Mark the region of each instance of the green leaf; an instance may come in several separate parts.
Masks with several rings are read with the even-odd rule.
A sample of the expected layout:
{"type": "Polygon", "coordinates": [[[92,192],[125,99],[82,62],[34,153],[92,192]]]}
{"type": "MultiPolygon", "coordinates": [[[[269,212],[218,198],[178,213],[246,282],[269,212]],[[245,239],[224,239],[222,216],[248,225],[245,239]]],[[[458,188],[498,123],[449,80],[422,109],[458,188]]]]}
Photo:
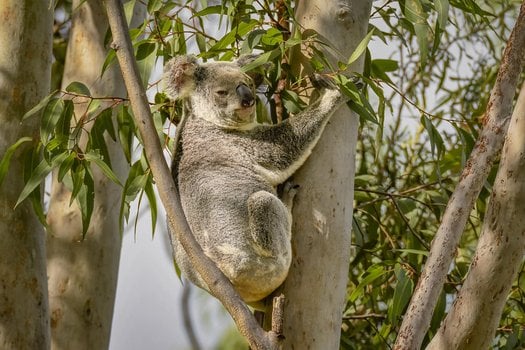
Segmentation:
{"type": "Polygon", "coordinates": [[[199,17],[204,17],[213,14],[222,14],[224,10],[222,5],[216,5],[214,6],[209,6],[198,12],[193,15],[192,18],[199,17]]]}
{"type": "Polygon", "coordinates": [[[132,116],[130,114],[127,106],[121,105],[118,110],[117,115],[118,134],[119,142],[122,147],[123,151],[128,163],[131,163],[131,156],[133,144],[135,127],[132,116]]]}
{"type": "Polygon", "coordinates": [[[80,95],[91,96],[90,92],[86,85],[80,82],[76,81],[74,81],[67,86],[65,90],[68,92],[75,93],[80,95]]]}
{"type": "Polygon", "coordinates": [[[141,161],[136,161],[131,167],[123,189],[123,193],[121,201],[120,211],[119,214],[120,232],[124,231],[123,230],[123,223],[128,220],[130,207],[130,203],[134,200],[138,194],[146,185],[149,175],[145,173],[141,161]]]}
{"type": "Polygon", "coordinates": [[[431,330],[435,330],[439,329],[440,326],[445,314],[447,303],[446,298],[446,294],[443,290],[440,294],[439,298],[435,307],[431,322],[431,330]]]}
{"type": "Polygon", "coordinates": [[[429,39],[428,41],[430,31],[430,27],[425,23],[415,23],[414,28],[419,48],[422,64],[424,66],[428,57],[428,53],[429,39]]]}
{"type": "Polygon", "coordinates": [[[387,72],[391,72],[396,71],[399,69],[398,61],[394,60],[386,59],[376,59],[371,61],[371,77],[375,77],[385,81],[394,84],[390,78],[387,74],[387,72]]]}
{"type": "Polygon", "coordinates": [[[373,282],[386,274],[390,273],[391,271],[387,269],[382,265],[377,264],[370,266],[364,274],[364,278],[360,281],[358,285],[352,292],[348,298],[349,302],[355,302],[359,296],[363,293],[364,288],[373,282]]]}
{"type": "Polygon", "coordinates": [[[59,166],[57,178],[58,182],[62,182],[63,178],[72,167],[77,157],[77,153],[75,152],[71,152],[64,160],[59,166]]]}
{"type": "Polygon", "coordinates": [[[101,157],[100,154],[94,151],[90,151],[84,154],[84,156],[86,161],[95,163],[103,172],[109,179],[120,186],[122,186],[121,182],[113,171],[108,165],[101,157]]]}
{"type": "Polygon", "coordinates": [[[28,111],[22,116],[22,120],[24,120],[36,114],[49,103],[50,100],[54,97],[57,92],[57,89],[50,94],[44,98],[36,105],[28,111]]]}
{"type": "MultiPolygon", "coordinates": [[[[157,51],[157,45],[153,43],[153,51],[149,52],[146,56],[137,62],[138,67],[139,71],[144,87],[147,87],[151,73],[155,64],[157,57],[156,53],[157,51]]],[[[148,48],[151,49],[151,47],[148,48]]]]}
{"type": "Polygon", "coordinates": [[[200,53],[205,53],[206,51],[206,40],[203,34],[201,33],[196,33],[196,37],[195,37],[198,48],[200,53]]]}
{"type": "Polygon", "coordinates": [[[294,91],[286,89],[282,91],[281,95],[283,103],[283,105],[288,113],[297,113],[304,109],[304,103],[299,96],[294,91]]]}
{"type": "Polygon", "coordinates": [[[81,185],[76,198],[81,213],[82,221],[82,236],[84,239],[88,230],[90,222],[94,208],[94,198],[95,192],[93,179],[89,171],[85,169],[83,176],[81,185]]]}
{"type": "Polygon", "coordinates": [[[106,143],[105,132],[107,131],[110,136],[115,140],[116,140],[115,132],[112,120],[112,116],[113,112],[111,108],[107,108],[102,111],[97,117],[89,134],[89,142],[86,151],[97,150],[101,155],[103,160],[111,167],[111,160],[108,149],[106,143]]]}
{"type": "Polygon", "coordinates": [[[388,310],[388,316],[389,320],[392,325],[396,326],[400,319],[403,312],[409,301],[411,297],[414,284],[412,280],[408,277],[404,269],[403,270],[398,264],[395,269],[395,273],[397,281],[397,283],[394,290],[394,294],[392,300],[391,305],[388,310]]]}
{"type": "Polygon", "coordinates": [[[50,173],[52,169],[52,165],[48,163],[44,158],[36,168],[32,170],[29,180],[26,183],[19,196],[15,205],[15,208],[29,196],[45,179],[46,176],[50,173]]]}
{"type": "Polygon", "coordinates": [[[356,61],[365,51],[371,38],[374,33],[374,29],[372,29],[361,41],[356,48],[349,58],[347,62],[347,65],[349,65],[356,61]]]}
{"type": "Polygon", "coordinates": [[[110,65],[116,61],[116,53],[114,49],[109,49],[104,62],[102,68],[100,76],[102,77],[105,72],[110,65]]]}
{"type": "Polygon", "coordinates": [[[81,189],[82,188],[84,175],[86,171],[81,162],[80,166],[71,169],[71,182],[72,180],[71,193],[70,204],[71,206],[73,202],[77,197],[81,189]]]}
{"type": "Polygon", "coordinates": [[[152,234],[154,234],[156,226],[157,220],[157,203],[155,194],[153,186],[153,180],[152,176],[149,176],[148,180],[146,183],[144,190],[148,199],[149,205],[150,203],[150,208],[152,227],[152,234]]]}
{"type": "Polygon", "coordinates": [[[46,145],[50,137],[54,131],[56,126],[59,122],[64,110],[64,102],[62,99],[54,98],[49,101],[44,110],[42,116],[42,120],[40,128],[40,132],[41,144],[46,145]]]}
{"type": "Polygon", "coordinates": [[[149,0],[147,3],[147,10],[149,14],[153,14],[152,13],[159,10],[163,5],[163,4],[162,0],[149,0]]]}
{"type": "Polygon", "coordinates": [[[247,34],[259,24],[259,22],[253,19],[246,22],[241,22],[238,26],[234,28],[208,50],[208,52],[213,52],[222,51],[226,49],[235,42],[237,38],[246,36],[247,34]]]}
{"type": "Polygon", "coordinates": [[[57,134],[69,136],[71,132],[71,120],[74,114],[74,105],[73,101],[68,99],[69,100],[64,100],[64,108],[61,116],[56,125],[55,129],[57,134]]]}
{"type": "Polygon", "coordinates": [[[426,115],[422,115],[421,120],[422,123],[429,136],[430,144],[431,142],[431,147],[432,155],[437,158],[440,158],[442,153],[444,150],[444,142],[439,132],[426,115]]]}
{"type": "Polygon", "coordinates": [[[260,55],[255,59],[251,62],[241,67],[242,71],[244,72],[248,72],[265,64],[272,61],[274,58],[279,56],[280,52],[277,48],[276,50],[268,51],[260,55]]]}
{"type": "Polygon", "coordinates": [[[152,42],[145,41],[145,42],[140,43],[137,48],[136,55],[136,59],[139,61],[145,59],[155,52],[156,47],[156,43],[152,42]]]}
{"type": "Polygon", "coordinates": [[[123,6],[124,8],[125,17],[128,25],[128,27],[130,23],[133,16],[136,0],[131,0],[124,2],[123,6]]]}
{"type": "Polygon", "coordinates": [[[274,46],[278,45],[283,42],[283,35],[281,31],[277,29],[272,27],[273,28],[269,28],[261,38],[261,43],[264,45],[270,46],[274,46]]]}
{"type": "Polygon", "coordinates": [[[444,30],[446,26],[448,21],[449,5],[449,1],[447,0],[435,0],[434,2],[435,8],[438,14],[438,19],[439,27],[443,30],[444,30]]]}
{"type": "Polygon", "coordinates": [[[0,187],[8,171],[10,163],[10,161],[14,153],[23,143],[27,142],[32,141],[32,138],[28,137],[23,137],[18,140],[6,150],[1,160],[0,161],[0,187]]]}
{"type": "Polygon", "coordinates": [[[427,15],[420,0],[406,0],[404,8],[405,12],[405,16],[407,20],[414,24],[419,23],[426,23],[427,15]]]}

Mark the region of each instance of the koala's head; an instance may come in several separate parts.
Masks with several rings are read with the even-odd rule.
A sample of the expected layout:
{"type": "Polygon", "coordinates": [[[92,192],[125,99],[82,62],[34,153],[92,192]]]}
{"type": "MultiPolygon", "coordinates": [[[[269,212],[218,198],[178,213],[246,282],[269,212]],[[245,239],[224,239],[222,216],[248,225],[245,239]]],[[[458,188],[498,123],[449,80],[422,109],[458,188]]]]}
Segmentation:
{"type": "Polygon", "coordinates": [[[222,127],[243,129],[252,126],[255,121],[254,110],[256,97],[254,80],[247,74],[242,71],[241,67],[254,60],[255,56],[245,56],[234,62],[224,62],[218,61],[200,64],[194,56],[176,56],[165,65],[163,80],[166,87],[165,91],[171,99],[188,99],[192,113],[197,117],[202,118],[222,127]]]}

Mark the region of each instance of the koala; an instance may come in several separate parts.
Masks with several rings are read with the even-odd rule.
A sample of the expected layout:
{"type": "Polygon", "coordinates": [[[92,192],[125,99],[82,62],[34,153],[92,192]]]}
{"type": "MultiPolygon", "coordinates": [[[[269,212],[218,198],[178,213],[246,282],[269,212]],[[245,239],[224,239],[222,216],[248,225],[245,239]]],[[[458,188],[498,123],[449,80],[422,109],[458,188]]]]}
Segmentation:
{"type": "MultiPolygon", "coordinates": [[[[284,183],[305,161],[318,141],[333,112],[346,100],[339,90],[328,84],[321,92],[321,97],[304,111],[276,125],[257,124],[254,113],[256,98],[254,79],[261,80],[243,72],[242,66],[253,60],[253,56],[232,62],[217,62],[199,63],[194,56],[177,56],[166,64],[163,77],[166,93],[170,99],[185,99],[187,111],[178,146],[172,165],[172,174],[179,190],[182,208],[193,234],[205,253],[223,272],[246,303],[255,305],[282,284],[286,277],[291,263],[291,208],[294,191],[290,189],[280,200],[276,191],[277,185],[284,183]]],[[[208,289],[198,273],[193,269],[183,248],[173,241],[176,261],[183,275],[201,288],[208,289]]]]}

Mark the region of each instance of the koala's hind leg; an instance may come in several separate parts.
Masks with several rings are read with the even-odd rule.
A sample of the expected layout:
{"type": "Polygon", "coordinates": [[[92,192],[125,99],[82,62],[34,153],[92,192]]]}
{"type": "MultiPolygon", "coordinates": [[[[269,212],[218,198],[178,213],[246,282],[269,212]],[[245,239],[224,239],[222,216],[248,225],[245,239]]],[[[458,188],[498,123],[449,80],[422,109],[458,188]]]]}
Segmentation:
{"type": "Polygon", "coordinates": [[[275,257],[289,254],[290,241],[291,235],[291,218],[289,209],[285,205],[278,197],[271,193],[266,191],[259,191],[252,194],[248,199],[249,227],[256,246],[254,247],[258,254],[265,257],[275,257]]]}

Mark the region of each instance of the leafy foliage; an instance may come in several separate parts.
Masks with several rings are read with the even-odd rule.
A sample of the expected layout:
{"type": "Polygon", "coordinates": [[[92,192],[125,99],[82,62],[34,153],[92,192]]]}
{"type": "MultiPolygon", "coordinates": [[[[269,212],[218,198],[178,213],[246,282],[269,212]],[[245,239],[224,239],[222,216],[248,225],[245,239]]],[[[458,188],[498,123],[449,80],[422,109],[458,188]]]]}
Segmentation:
{"type": "MultiPolygon", "coordinates": [[[[323,52],[331,43],[310,29],[294,29],[293,1],[175,1],[152,0],[139,2],[146,4],[150,18],[131,32],[143,82],[153,96],[152,108],[159,135],[169,151],[173,124],[179,121],[182,108],[168,101],[152,74],[159,64],[178,54],[194,53],[204,60],[229,60],[242,54],[257,52],[262,55],[246,69],[264,71],[266,88],[257,109],[259,122],[277,122],[303,108],[310,92],[306,75],[315,71],[327,72],[350,98],[349,107],[359,114],[362,121],[358,146],[353,225],[353,258],[349,273],[348,297],[343,322],[341,349],[389,348],[392,344],[445,206],[480,130],[482,118],[504,43],[516,14],[518,1],[424,0],[374,1],[369,33],[350,57],[338,57],[339,62],[331,64],[323,52]],[[366,55],[364,74],[342,74],[362,54],[366,55]],[[291,62],[301,62],[301,67],[292,67],[291,62]],[[264,69],[269,61],[272,65],[272,70],[264,69]]],[[[154,185],[126,99],[93,95],[81,81],[59,90],[67,40],[68,23],[72,9],[70,0],[58,0],[56,4],[55,60],[53,86],[57,89],[27,113],[24,118],[41,117],[40,142],[27,154],[26,183],[18,202],[29,199],[44,224],[46,211],[42,204],[40,186],[51,171],[56,171],[58,181],[64,182],[72,192],[71,201],[77,201],[82,211],[83,230],[85,235],[92,214],[95,192],[92,173],[95,169],[122,186],[121,218],[128,221],[130,203],[146,195],[150,204],[154,231],[157,214],[154,185]],[[121,182],[113,172],[107,146],[108,140],[119,141],[123,156],[131,164],[126,180],[121,182]]],[[[436,331],[449,303],[465,277],[479,233],[490,189],[489,181],[479,198],[433,319],[429,337],[436,331]]],[[[515,349],[525,347],[525,278],[522,272],[511,291],[494,344],[496,348],[515,349]]],[[[8,169],[11,156],[21,144],[31,140],[24,137],[11,146],[0,161],[0,184],[8,169]]],[[[115,63],[115,53],[110,49],[100,74],[115,63]]],[[[139,1],[132,0],[124,4],[128,19],[139,1]]]]}

